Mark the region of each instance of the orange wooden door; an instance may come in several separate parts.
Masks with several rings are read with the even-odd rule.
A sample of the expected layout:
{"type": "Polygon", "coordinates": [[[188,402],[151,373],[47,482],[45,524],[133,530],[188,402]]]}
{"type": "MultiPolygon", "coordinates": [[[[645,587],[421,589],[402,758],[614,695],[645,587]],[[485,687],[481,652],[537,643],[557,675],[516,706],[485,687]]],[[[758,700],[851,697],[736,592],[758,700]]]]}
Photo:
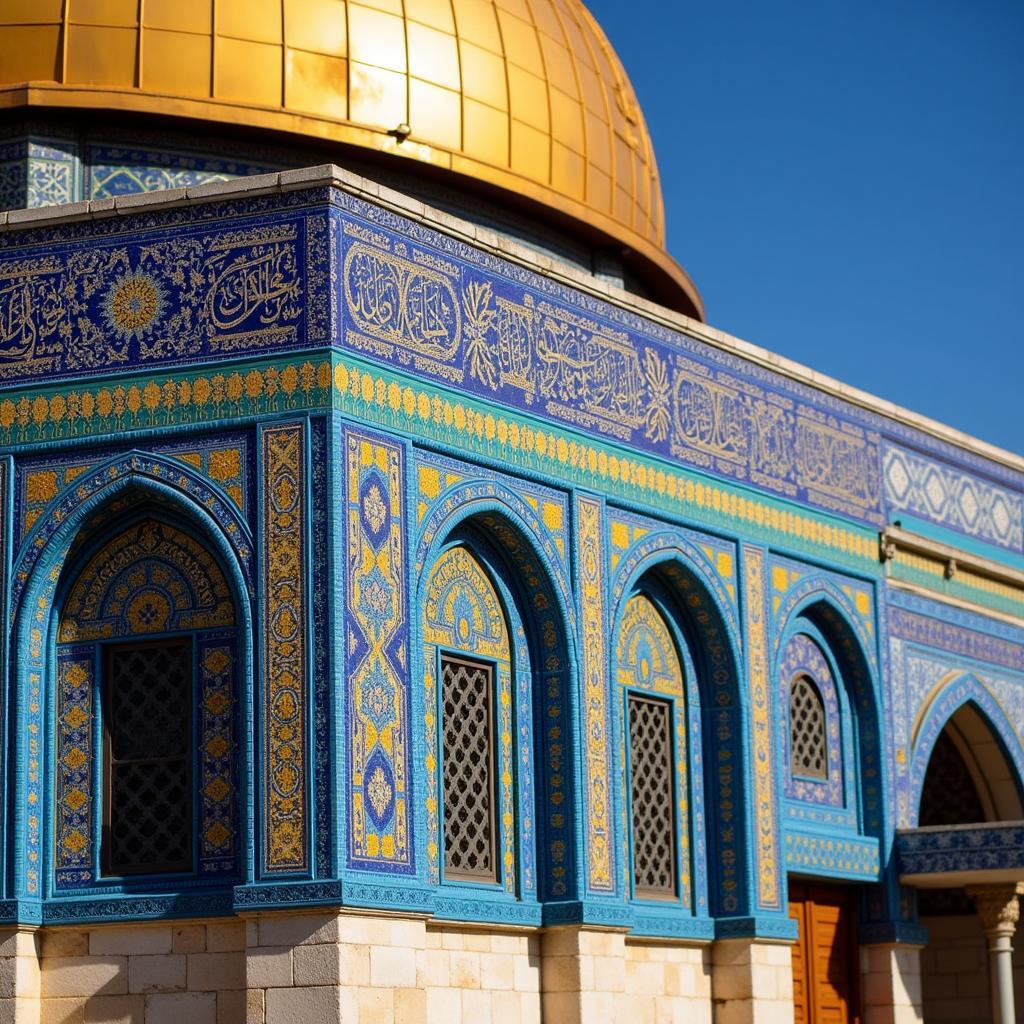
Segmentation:
{"type": "Polygon", "coordinates": [[[801,885],[795,883],[790,886],[789,914],[798,924],[798,939],[792,953],[794,1014],[795,1024],[859,1024],[859,973],[857,961],[855,890],[839,887],[801,885]]]}

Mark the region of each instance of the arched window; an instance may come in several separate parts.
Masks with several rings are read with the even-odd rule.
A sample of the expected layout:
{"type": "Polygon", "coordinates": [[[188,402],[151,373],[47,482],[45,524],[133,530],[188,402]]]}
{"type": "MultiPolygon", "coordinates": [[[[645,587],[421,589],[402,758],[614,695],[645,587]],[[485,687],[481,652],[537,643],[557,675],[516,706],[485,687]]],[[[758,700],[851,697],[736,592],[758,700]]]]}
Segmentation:
{"type": "Polygon", "coordinates": [[[679,828],[677,821],[686,819],[679,805],[686,793],[686,740],[684,703],[684,676],[681,661],[669,625],[651,598],[643,592],[632,595],[624,608],[616,645],[617,679],[624,692],[626,750],[631,847],[631,883],[634,896],[643,899],[688,899],[686,880],[680,878],[680,868],[688,869],[688,837],[686,827],[679,828]]]}
{"type": "MultiPolygon", "coordinates": [[[[523,782],[523,767],[529,768],[531,757],[530,674],[525,635],[509,594],[494,580],[484,562],[469,547],[459,544],[441,553],[428,577],[424,607],[424,658],[427,707],[437,709],[436,716],[428,711],[428,798],[431,857],[438,864],[430,870],[434,882],[491,884],[517,896],[534,885],[532,813],[516,803],[517,781],[523,782]]],[[[519,785],[520,799],[531,797],[528,785],[519,785]]]]}
{"type": "Polygon", "coordinates": [[[808,675],[800,674],[793,678],[790,685],[789,708],[791,772],[795,776],[801,776],[825,781],[829,777],[829,760],[826,711],[820,690],[808,675]]]}
{"type": "Polygon", "coordinates": [[[189,532],[161,519],[143,517],[85,552],[71,568],[57,622],[56,791],[56,881],[58,889],[127,876],[179,873],[219,876],[237,871],[236,613],[230,589],[217,559],[189,532]]]}
{"type": "MultiPolygon", "coordinates": [[[[830,650],[824,637],[811,622],[800,621],[801,631],[793,633],[785,644],[778,670],[778,724],[787,746],[785,757],[784,794],[788,800],[840,810],[848,825],[855,825],[856,799],[853,782],[857,777],[853,750],[854,730],[848,716],[848,706],[830,650]]],[[[808,808],[800,812],[801,820],[807,820],[808,808]]],[[[833,825],[838,819],[834,813],[829,819],[833,825]]]]}

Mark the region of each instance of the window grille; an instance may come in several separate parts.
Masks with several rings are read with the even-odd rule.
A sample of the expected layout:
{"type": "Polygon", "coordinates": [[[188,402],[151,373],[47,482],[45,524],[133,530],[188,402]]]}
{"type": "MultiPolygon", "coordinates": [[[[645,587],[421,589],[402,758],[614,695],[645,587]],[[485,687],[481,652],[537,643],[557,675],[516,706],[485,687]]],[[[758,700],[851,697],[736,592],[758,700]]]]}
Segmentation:
{"type": "Polygon", "coordinates": [[[675,842],[671,723],[671,706],[669,702],[629,693],[628,703],[634,893],[647,898],[672,898],[676,893],[675,842]]]}
{"type": "Polygon", "coordinates": [[[823,699],[817,687],[809,677],[799,674],[793,680],[790,687],[789,715],[790,719],[791,769],[793,776],[801,776],[824,780],[828,779],[827,723],[823,699]]]}
{"type": "Polygon", "coordinates": [[[191,870],[193,803],[191,773],[191,718],[192,686],[191,645],[181,643],[110,646],[106,651],[104,681],[104,756],[105,766],[103,858],[105,872],[117,875],[191,870]]]}
{"type": "Polygon", "coordinates": [[[442,727],[444,868],[446,876],[481,881],[497,881],[494,774],[492,691],[492,669],[485,664],[445,657],[442,661],[442,727]]]}

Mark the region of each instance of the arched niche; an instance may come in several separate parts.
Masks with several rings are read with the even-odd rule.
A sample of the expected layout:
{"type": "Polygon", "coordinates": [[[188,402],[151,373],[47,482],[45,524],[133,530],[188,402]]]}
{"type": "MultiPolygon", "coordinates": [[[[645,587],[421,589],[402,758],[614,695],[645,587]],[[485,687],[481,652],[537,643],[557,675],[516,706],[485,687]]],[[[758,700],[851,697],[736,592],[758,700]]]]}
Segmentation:
{"type": "MultiPolygon", "coordinates": [[[[845,805],[853,816],[849,824],[859,832],[882,839],[886,825],[885,764],[882,754],[882,720],[877,678],[877,660],[870,639],[849,599],[827,578],[812,575],[792,589],[779,615],[781,626],[776,634],[774,678],[779,681],[779,695],[787,684],[785,660],[792,650],[793,638],[804,634],[823,657],[822,678],[817,681],[827,702],[830,689],[835,693],[836,717],[840,734],[834,748],[842,754],[842,780],[832,792],[831,802],[845,805]]],[[[780,728],[789,729],[784,714],[789,706],[783,705],[776,719],[780,728]]],[[[783,788],[787,785],[788,770],[783,765],[783,788]]]]}
{"type": "Polygon", "coordinates": [[[703,831],[702,821],[694,815],[690,711],[699,706],[699,699],[687,700],[687,689],[696,685],[694,662],[675,620],[670,601],[654,573],[641,580],[625,601],[613,640],[613,677],[617,693],[615,705],[624,763],[617,800],[624,809],[625,826],[621,839],[624,889],[635,899],[652,900],[693,913],[696,901],[692,837],[695,829],[703,831]]]}
{"type": "Polygon", "coordinates": [[[241,859],[239,733],[240,656],[237,607],[225,572],[195,526],[142,502],[130,516],[112,516],[104,527],[81,534],[70,552],[54,600],[54,683],[53,768],[54,885],[57,892],[97,884],[116,884],[156,876],[236,877],[241,859]]]}
{"type": "MultiPolygon", "coordinates": [[[[456,640],[453,653],[463,650],[455,617],[445,626],[434,603],[442,599],[442,575],[459,559],[471,580],[478,580],[475,601],[459,585],[449,584],[448,601],[461,589],[465,608],[475,605],[481,621],[501,610],[510,653],[509,690],[516,734],[514,776],[515,818],[530,842],[516,841],[512,854],[513,868],[501,878],[505,898],[558,902],[577,898],[575,823],[578,804],[576,764],[572,755],[576,745],[576,698],[571,685],[576,665],[571,590],[554,557],[554,546],[533,510],[514,493],[491,481],[486,483],[468,482],[455,489],[422,523],[416,559],[419,576],[417,596],[421,617],[424,716],[437,724],[437,653],[443,646],[427,638],[456,640]]],[[[428,876],[440,880],[440,845],[428,823],[428,876]]],[[[427,818],[439,822],[441,815],[431,809],[428,796],[427,818]]],[[[503,670],[493,647],[491,657],[500,678],[503,670]]],[[[436,739],[429,735],[424,742],[427,758],[436,739]]],[[[436,774],[436,763],[427,769],[436,774]]]]}
{"type": "Polygon", "coordinates": [[[978,706],[969,701],[960,706],[947,720],[932,747],[918,802],[918,825],[922,827],[956,825],[1000,821],[1017,821],[1024,818],[1024,806],[1016,773],[1006,756],[1003,746],[978,706]]]}
{"type": "MultiPolygon", "coordinates": [[[[742,815],[747,803],[743,756],[746,721],[746,690],[739,684],[742,679],[738,623],[730,597],[715,570],[699,547],[677,531],[661,531],[644,536],[622,557],[612,581],[613,653],[633,598],[640,593],[652,599],[669,629],[683,668],[688,777],[685,813],[677,821],[689,830],[689,851],[692,868],[691,911],[695,916],[731,916],[745,912],[747,895],[743,880],[749,854],[742,815]]],[[[621,762],[625,761],[623,706],[620,702],[616,728],[616,748],[621,762]]],[[[630,840],[623,817],[627,803],[622,786],[617,801],[623,826],[622,842],[630,840]]]]}
{"type": "Polygon", "coordinates": [[[16,763],[13,813],[18,841],[14,853],[15,894],[21,897],[95,892],[100,884],[105,894],[160,889],[165,883],[151,874],[117,877],[100,869],[101,836],[96,816],[102,796],[97,759],[102,741],[101,659],[103,646],[135,638],[190,637],[195,680],[205,672],[204,682],[193,682],[194,720],[213,742],[203,755],[194,747],[193,782],[209,791],[195,796],[194,851],[188,870],[175,872],[176,884],[232,884],[251,871],[244,832],[250,816],[244,794],[251,790],[251,742],[238,712],[251,701],[251,588],[252,546],[248,528],[221,494],[187,466],[140,452],[131,452],[94,468],[50,503],[17,556],[12,593],[12,641],[20,655],[12,666],[12,729],[16,763]],[[92,792],[81,792],[78,775],[92,764],[92,792]],[[52,790],[43,790],[42,750],[46,750],[45,777],[54,779],[52,790]],[[153,575],[161,557],[166,565],[153,575]]]}

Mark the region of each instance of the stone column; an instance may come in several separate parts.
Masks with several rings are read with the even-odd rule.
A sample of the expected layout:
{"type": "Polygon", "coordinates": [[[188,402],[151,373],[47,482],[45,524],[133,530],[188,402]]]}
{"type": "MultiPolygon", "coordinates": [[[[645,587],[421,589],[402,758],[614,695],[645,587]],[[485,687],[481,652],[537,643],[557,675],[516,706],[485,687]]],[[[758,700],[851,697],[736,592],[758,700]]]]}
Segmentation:
{"type": "Polygon", "coordinates": [[[40,1019],[41,977],[38,934],[34,929],[16,928],[0,928],[0,1024],[39,1024],[40,1019]]]}
{"type": "Polygon", "coordinates": [[[966,891],[974,900],[988,944],[993,1024],[1016,1024],[1013,986],[1012,941],[1020,915],[1018,896],[1024,892],[1024,882],[996,885],[970,886],[966,891]]]}
{"type": "Polygon", "coordinates": [[[712,993],[715,1024],[793,1024],[794,1013],[791,944],[765,940],[730,939],[716,941],[712,948],[712,993]]]}
{"type": "Polygon", "coordinates": [[[860,951],[864,1024],[917,1024],[923,1020],[923,999],[920,954],[921,947],[904,944],[886,943],[860,946],[860,951]]]}

